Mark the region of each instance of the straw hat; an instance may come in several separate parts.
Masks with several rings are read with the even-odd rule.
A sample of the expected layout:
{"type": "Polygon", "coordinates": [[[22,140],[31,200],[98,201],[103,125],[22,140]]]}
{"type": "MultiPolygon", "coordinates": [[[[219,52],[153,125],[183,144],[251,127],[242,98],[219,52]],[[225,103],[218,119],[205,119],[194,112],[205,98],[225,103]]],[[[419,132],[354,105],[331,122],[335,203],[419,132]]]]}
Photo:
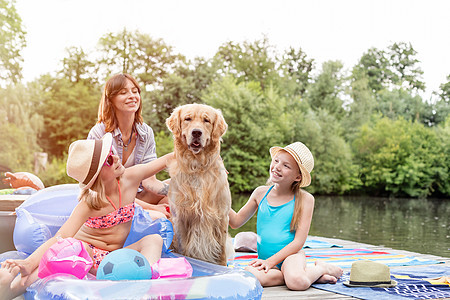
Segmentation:
{"type": "Polygon", "coordinates": [[[280,150],[284,150],[291,154],[297,163],[301,171],[302,179],[300,183],[300,187],[304,187],[309,186],[311,182],[311,178],[310,173],[314,166],[314,159],[310,151],[303,143],[299,142],[295,142],[283,148],[276,146],[269,149],[272,159],[280,150]]]}
{"type": "Polygon", "coordinates": [[[344,282],[343,284],[349,287],[372,287],[387,288],[396,286],[398,282],[391,280],[389,267],[384,264],[368,260],[363,260],[361,261],[357,261],[352,264],[349,281],[344,282]]]}
{"type": "Polygon", "coordinates": [[[74,142],[70,145],[67,163],[67,174],[79,182],[80,188],[90,188],[95,181],[106,159],[110,152],[112,144],[112,134],[107,132],[101,140],[79,140],[74,142]]]}

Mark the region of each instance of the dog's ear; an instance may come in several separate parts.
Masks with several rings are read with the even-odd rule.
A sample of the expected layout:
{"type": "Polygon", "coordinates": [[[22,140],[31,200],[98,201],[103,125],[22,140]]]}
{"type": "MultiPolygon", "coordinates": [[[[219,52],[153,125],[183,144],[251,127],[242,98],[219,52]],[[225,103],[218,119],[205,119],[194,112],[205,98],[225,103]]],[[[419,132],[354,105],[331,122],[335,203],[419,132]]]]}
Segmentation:
{"type": "Polygon", "coordinates": [[[180,119],[181,111],[181,107],[177,107],[172,113],[166,120],[166,124],[168,128],[173,134],[174,136],[178,136],[180,134],[181,130],[181,123],[180,119]]]}
{"type": "Polygon", "coordinates": [[[214,126],[213,134],[214,138],[219,138],[224,135],[228,127],[227,123],[226,123],[224,118],[220,110],[216,109],[216,115],[217,115],[214,126]]]}

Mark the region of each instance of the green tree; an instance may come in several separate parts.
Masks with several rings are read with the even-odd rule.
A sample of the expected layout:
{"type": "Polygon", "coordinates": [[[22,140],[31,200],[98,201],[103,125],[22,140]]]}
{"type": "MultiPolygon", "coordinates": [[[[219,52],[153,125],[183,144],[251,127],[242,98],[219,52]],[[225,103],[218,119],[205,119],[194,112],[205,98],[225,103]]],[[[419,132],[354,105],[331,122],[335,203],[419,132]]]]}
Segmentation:
{"type": "Polygon", "coordinates": [[[348,141],[352,141],[361,126],[369,121],[371,116],[375,111],[377,104],[375,96],[370,89],[368,79],[364,74],[361,78],[352,79],[350,86],[347,92],[350,95],[352,102],[348,105],[349,109],[342,121],[342,125],[345,129],[344,133],[348,141]]]}
{"type": "Polygon", "coordinates": [[[0,124],[0,139],[2,143],[0,154],[0,165],[6,165],[14,171],[32,171],[34,153],[41,150],[37,142],[37,137],[43,128],[43,121],[41,116],[34,113],[34,104],[28,87],[19,84],[14,86],[10,85],[3,89],[0,89],[0,118],[2,121],[0,124]]]}
{"type": "Polygon", "coordinates": [[[360,174],[365,192],[381,195],[393,194],[398,196],[425,197],[431,195],[435,188],[437,174],[448,174],[448,166],[442,165],[445,160],[439,139],[434,131],[417,122],[411,122],[401,118],[394,120],[384,117],[373,124],[367,124],[363,126],[358,136],[353,143],[356,162],[361,166],[360,174]]]}
{"type": "Polygon", "coordinates": [[[343,136],[344,129],[335,116],[331,114],[325,109],[320,109],[316,111],[309,110],[293,114],[294,120],[296,120],[290,125],[295,134],[292,141],[301,141],[310,149],[314,157],[315,164],[312,174],[311,172],[312,180],[311,187],[306,188],[312,193],[325,194],[344,194],[361,185],[358,176],[357,167],[352,161],[352,152],[350,147],[345,140],[343,136]]]}
{"type": "Polygon", "coordinates": [[[22,77],[21,73],[22,69],[21,64],[23,63],[23,59],[21,55],[21,52],[26,45],[25,32],[22,25],[22,20],[16,10],[14,0],[9,1],[7,0],[0,0],[0,75],[0,79],[6,83],[18,83],[22,77]]]}
{"type": "Polygon", "coordinates": [[[435,175],[435,184],[436,194],[439,196],[443,196],[448,198],[450,194],[450,116],[447,116],[446,122],[442,122],[436,127],[437,143],[441,146],[441,150],[439,154],[438,161],[440,168],[437,168],[435,175]]]}
{"type": "Polygon", "coordinates": [[[314,59],[308,59],[306,53],[300,48],[297,50],[291,46],[281,57],[277,59],[278,68],[276,69],[280,71],[281,76],[277,85],[279,85],[281,90],[286,91],[288,95],[298,96],[302,96],[305,92],[311,78],[311,72],[313,68],[314,59]]]}
{"type": "Polygon", "coordinates": [[[132,73],[137,75],[138,79],[145,85],[156,83],[161,84],[166,75],[172,73],[176,67],[184,62],[184,56],[174,53],[172,47],[168,45],[161,39],[153,39],[148,35],[136,31],[134,35],[136,45],[136,49],[134,49],[135,57],[132,57],[133,61],[132,67],[133,65],[132,73]]]}
{"type": "Polygon", "coordinates": [[[228,131],[223,139],[222,154],[227,170],[230,172],[229,181],[233,192],[249,192],[259,185],[264,184],[269,175],[268,170],[270,162],[269,148],[276,145],[285,146],[296,141],[304,142],[312,151],[316,161],[316,165],[312,175],[314,179],[312,185],[308,190],[320,193],[343,193],[358,185],[356,168],[351,161],[351,150],[342,137],[342,131],[335,117],[325,110],[312,111],[307,102],[282,96],[280,91],[270,84],[263,92],[258,82],[243,83],[237,83],[236,79],[226,77],[221,81],[216,81],[210,87],[204,97],[207,103],[222,110],[225,119],[229,125],[228,131]]]}
{"type": "Polygon", "coordinates": [[[59,157],[51,156],[48,163],[45,171],[39,174],[39,177],[43,182],[46,187],[61,184],[77,183],[77,181],[67,175],[66,170],[67,156],[66,152],[63,156],[59,157]]]}
{"type": "Polygon", "coordinates": [[[166,74],[160,87],[151,91],[146,92],[144,98],[143,112],[144,118],[155,131],[166,130],[165,120],[177,106],[189,103],[202,103],[201,94],[209,85],[213,79],[217,77],[215,69],[210,62],[203,59],[198,58],[193,61],[189,61],[178,66],[172,74],[166,74]]]}
{"type": "Polygon", "coordinates": [[[105,74],[105,78],[109,77],[113,74],[118,73],[126,73],[133,74],[145,86],[154,84],[160,85],[163,78],[173,70],[178,62],[184,57],[173,53],[172,47],[165,44],[162,39],[153,39],[148,35],[137,31],[131,32],[124,29],[118,33],[109,33],[100,38],[98,51],[100,52],[101,58],[99,62],[105,74]]]}
{"type": "Polygon", "coordinates": [[[245,41],[242,43],[228,42],[220,46],[214,58],[215,61],[215,65],[220,66],[218,72],[222,74],[230,74],[238,80],[238,83],[243,82],[259,82],[263,89],[270,84],[277,75],[275,70],[276,66],[274,47],[269,44],[268,40],[265,36],[263,39],[252,42],[245,41]]]}
{"type": "Polygon", "coordinates": [[[88,59],[87,55],[81,47],[70,47],[66,49],[67,57],[63,58],[62,63],[62,68],[59,72],[61,77],[65,78],[74,83],[78,83],[82,81],[87,84],[98,84],[97,73],[98,69],[94,63],[88,59]]]}
{"type": "Polygon", "coordinates": [[[423,71],[421,69],[418,65],[421,62],[416,58],[417,52],[412,47],[411,43],[399,42],[401,43],[395,43],[388,47],[389,51],[390,50],[388,54],[392,72],[392,81],[398,85],[404,87],[408,89],[424,91],[425,89],[425,84],[422,80],[423,71]]]}
{"type": "Polygon", "coordinates": [[[265,117],[267,110],[259,82],[239,83],[233,78],[228,76],[211,84],[205,93],[203,97],[206,103],[221,110],[226,121],[229,125],[227,133],[223,136],[222,153],[222,157],[229,174],[228,178],[232,192],[247,192],[264,183],[268,176],[269,155],[268,151],[271,144],[275,144],[274,140],[277,136],[270,121],[265,117]]]}
{"type": "Polygon", "coordinates": [[[410,90],[425,91],[425,84],[422,79],[423,72],[418,65],[419,61],[416,57],[417,53],[410,43],[401,42],[390,45],[387,50],[381,50],[374,48],[369,49],[361,58],[358,63],[353,69],[353,77],[358,78],[364,76],[368,78],[370,88],[375,93],[385,88],[402,87],[410,90]]]}
{"type": "Polygon", "coordinates": [[[398,89],[390,91],[385,89],[377,93],[377,110],[387,117],[394,120],[400,117],[410,121],[417,121],[423,123],[427,123],[422,120],[428,120],[431,110],[427,104],[423,102],[421,97],[417,95],[413,96],[407,91],[403,89],[398,89]]]}
{"type": "Polygon", "coordinates": [[[359,61],[357,65],[355,65],[352,71],[352,76],[356,79],[363,78],[367,78],[370,89],[375,93],[380,90],[383,89],[389,77],[390,72],[387,68],[389,63],[386,57],[385,51],[374,48],[370,48],[367,52],[363,54],[359,61]]]}
{"type": "Polygon", "coordinates": [[[111,32],[106,34],[100,38],[98,52],[100,53],[101,57],[98,63],[103,67],[105,74],[105,79],[116,73],[133,73],[133,68],[132,68],[134,52],[137,46],[133,34],[124,28],[122,31],[116,34],[111,32]]]}
{"type": "Polygon", "coordinates": [[[447,82],[440,85],[440,91],[438,94],[441,99],[448,103],[450,102],[450,75],[448,75],[447,78],[447,82]]]}
{"type": "MultiPolygon", "coordinates": [[[[173,144],[173,139],[172,134],[165,131],[158,131],[160,132],[155,132],[155,136],[156,152],[158,157],[160,157],[170,152],[173,152],[174,149],[173,144]]],[[[164,180],[169,178],[170,177],[166,169],[164,172],[160,172],[155,176],[160,180],[164,180]]]]}
{"type": "Polygon", "coordinates": [[[90,128],[96,123],[97,119],[98,104],[101,96],[101,91],[97,86],[87,85],[84,82],[74,83],[65,78],[55,78],[48,75],[44,75],[39,79],[37,88],[42,91],[39,99],[40,103],[36,111],[43,116],[44,122],[44,130],[40,140],[41,146],[45,151],[58,157],[60,157],[67,151],[70,144],[74,140],[86,138],[90,128]]]}
{"type": "Polygon", "coordinates": [[[440,90],[434,94],[438,97],[436,101],[432,106],[432,110],[429,110],[433,112],[429,119],[429,123],[433,125],[437,125],[443,123],[447,119],[450,114],[450,75],[447,76],[447,82],[440,85],[440,90]]]}
{"type": "Polygon", "coordinates": [[[156,131],[166,130],[165,120],[169,117],[174,108],[183,104],[190,103],[188,96],[191,90],[190,81],[176,74],[170,74],[165,77],[163,86],[160,89],[156,89],[148,92],[143,95],[143,114],[145,122],[147,123],[156,131]]]}
{"type": "Polygon", "coordinates": [[[1,146],[0,157],[0,165],[5,166],[14,171],[32,171],[34,150],[30,146],[27,140],[30,138],[24,128],[13,123],[2,122],[0,125],[0,139],[3,141],[1,146]],[[11,142],[4,142],[9,141],[11,142]]]}
{"type": "Polygon", "coordinates": [[[329,61],[322,64],[322,71],[308,88],[305,97],[309,103],[312,109],[316,110],[323,109],[327,110],[331,114],[335,115],[339,119],[343,116],[344,112],[343,106],[344,102],[341,98],[341,95],[344,89],[343,88],[344,77],[341,71],[343,67],[342,63],[338,61],[329,61]]]}

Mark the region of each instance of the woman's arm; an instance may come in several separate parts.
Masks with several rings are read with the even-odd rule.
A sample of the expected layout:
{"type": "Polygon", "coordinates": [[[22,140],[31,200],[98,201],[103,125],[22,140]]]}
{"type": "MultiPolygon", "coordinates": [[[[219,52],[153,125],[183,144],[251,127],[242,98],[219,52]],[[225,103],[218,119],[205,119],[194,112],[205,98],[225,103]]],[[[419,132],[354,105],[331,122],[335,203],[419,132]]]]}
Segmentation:
{"type": "MultiPolygon", "coordinates": [[[[158,212],[162,214],[167,218],[170,218],[171,215],[170,212],[169,204],[165,203],[157,204],[151,204],[137,198],[136,197],[135,203],[139,204],[144,210],[152,210],[158,212]]],[[[153,216],[151,214],[151,216],[153,220],[153,216]]]]}
{"type": "Polygon", "coordinates": [[[169,184],[165,181],[161,181],[157,179],[155,175],[150,177],[143,180],[142,183],[143,187],[148,191],[153,192],[153,193],[162,197],[167,196],[169,187],[169,184]]]}

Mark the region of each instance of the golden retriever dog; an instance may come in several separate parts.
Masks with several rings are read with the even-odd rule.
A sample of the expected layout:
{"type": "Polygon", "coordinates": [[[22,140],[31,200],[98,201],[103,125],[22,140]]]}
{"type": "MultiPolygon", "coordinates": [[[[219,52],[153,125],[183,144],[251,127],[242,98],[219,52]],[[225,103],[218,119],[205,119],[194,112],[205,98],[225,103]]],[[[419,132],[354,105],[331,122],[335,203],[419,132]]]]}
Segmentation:
{"type": "Polygon", "coordinates": [[[233,252],[228,234],[228,213],[231,207],[231,197],[227,177],[227,173],[220,155],[220,148],[221,136],[227,131],[227,125],[220,111],[207,105],[199,104],[188,104],[176,108],[166,121],[167,126],[173,134],[175,159],[169,166],[169,173],[171,178],[168,195],[175,235],[172,246],[175,251],[183,255],[217,264],[226,265],[227,255],[233,252]]]}

